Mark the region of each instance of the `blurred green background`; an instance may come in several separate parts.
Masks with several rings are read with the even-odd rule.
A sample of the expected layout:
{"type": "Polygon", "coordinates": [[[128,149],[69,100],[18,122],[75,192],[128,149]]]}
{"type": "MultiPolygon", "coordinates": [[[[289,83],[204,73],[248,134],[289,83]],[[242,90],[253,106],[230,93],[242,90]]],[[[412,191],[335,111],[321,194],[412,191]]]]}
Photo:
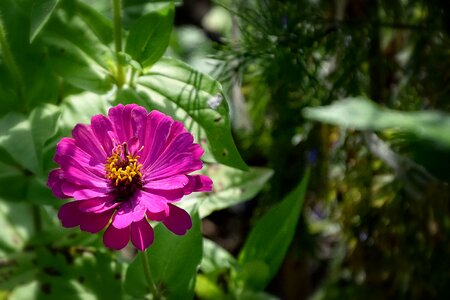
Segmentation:
{"type": "MultiPolygon", "coordinates": [[[[247,208],[243,228],[252,225],[252,220],[289,192],[299,180],[306,166],[312,165],[311,179],[304,208],[293,243],[280,271],[268,290],[284,299],[443,299],[448,297],[447,287],[450,281],[449,239],[450,119],[450,1],[349,0],[345,1],[295,0],[280,1],[262,0],[258,1],[217,1],[202,19],[201,27],[181,26],[176,29],[177,53],[191,63],[218,76],[226,86],[231,97],[234,132],[245,161],[251,165],[269,166],[275,172],[264,191],[247,208]],[[212,56],[214,68],[204,59],[205,53],[212,56]]],[[[211,217],[220,228],[225,217],[218,214],[211,217]]],[[[240,244],[229,242],[231,250],[236,251],[240,244]]],[[[201,6],[202,1],[191,1],[201,6]]]]}

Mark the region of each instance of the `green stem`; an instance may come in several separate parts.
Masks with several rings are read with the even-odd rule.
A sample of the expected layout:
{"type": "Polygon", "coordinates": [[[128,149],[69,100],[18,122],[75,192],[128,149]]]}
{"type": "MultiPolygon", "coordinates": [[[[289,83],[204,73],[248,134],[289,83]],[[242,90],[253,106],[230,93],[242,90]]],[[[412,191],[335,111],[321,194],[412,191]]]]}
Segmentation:
{"type": "Polygon", "coordinates": [[[125,83],[125,78],[123,66],[120,63],[119,58],[119,54],[122,50],[122,27],[121,8],[122,10],[121,0],[112,0],[113,8],[113,13],[114,33],[114,37],[116,57],[117,67],[117,84],[119,88],[125,83]]]}
{"type": "Polygon", "coordinates": [[[153,299],[157,300],[161,299],[160,295],[154,282],[152,279],[149,265],[149,261],[147,255],[145,251],[143,251],[138,254],[141,258],[142,263],[146,280],[147,282],[150,293],[153,295],[153,299]]]}

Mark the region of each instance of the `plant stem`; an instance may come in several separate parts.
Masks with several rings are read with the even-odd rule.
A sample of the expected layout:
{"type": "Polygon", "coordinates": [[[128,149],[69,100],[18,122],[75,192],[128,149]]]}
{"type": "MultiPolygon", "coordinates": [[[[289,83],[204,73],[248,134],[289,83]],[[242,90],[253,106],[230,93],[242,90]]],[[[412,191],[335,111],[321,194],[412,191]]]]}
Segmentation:
{"type": "Polygon", "coordinates": [[[124,70],[122,65],[120,63],[119,58],[119,54],[122,50],[122,26],[121,11],[122,9],[121,0],[112,0],[113,10],[114,35],[115,49],[116,54],[117,70],[117,78],[116,76],[117,86],[120,88],[125,82],[124,70]]]}
{"type": "Polygon", "coordinates": [[[156,286],[153,280],[152,279],[149,265],[149,261],[147,255],[145,251],[143,251],[138,254],[141,258],[142,263],[146,280],[147,282],[150,293],[153,295],[153,299],[157,300],[161,299],[156,286]]]}

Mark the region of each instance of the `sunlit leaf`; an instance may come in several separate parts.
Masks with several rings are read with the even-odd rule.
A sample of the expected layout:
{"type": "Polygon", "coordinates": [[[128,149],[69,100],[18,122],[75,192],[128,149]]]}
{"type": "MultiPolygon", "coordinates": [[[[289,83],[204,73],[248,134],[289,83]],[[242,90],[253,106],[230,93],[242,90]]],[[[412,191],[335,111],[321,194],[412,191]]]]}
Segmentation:
{"type": "Polygon", "coordinates": [[[36,149],[34,144],[29,121],[22,115],[14,113],[11,113],[0,119],[0,146],[7,151],[16,162],[18,164],[24,168],[36,174],[39,173],[39,161],[37,155],[36,149]]]}
{"type": "Polygon", "coordinates": [[[191,207],[200,202],[199,211],[200,217],[203,218],[215,211],[223,209],[251,199],[261,190],[273,173],[272,169],[251,167],[247,172],[217,164],[205,166],[204,173],[212,179],[214,183],[212,192],[202,194],[200,196],[195,194],[179,204],[184,207],[191,207]]]}
{"type": "Polygon", "coordinates": [[[33,222],[32,207],[24,203],[17,203],[0,201],[0,226],[1,230],[0,239],[0,254],[8,253],[23,249],[27,240],[28,240],[33,233],[33,222]]]}
{"type": "Polygon", "coordinates": [[[195,294],[201,299],[205,300],[212,299],[210,300],[219,299],[224,299],[225,297],[224,293],[216,283],[206,276],[202,274],[198,274],[196,279],[195,294]]]}
{"type": "Polygon", "coordinates": [[[305,194],[309,178],[309,169],[301,182],[293,191],[278,204],[269,211],[254,225],[247,238],[243,248],[239,255],[238,260],[237,279],[243,281],[244,288],[249,288],[256,291],[263,290],[278,270],[288,249],[294,235],[302,207],[305,194]]]}
{"type": "Polygon", "coordinates": [[[188,129],[193,133],[197,143],[209,149],[216,161],[229,166],[244,170],[248,169],[237,150],[232,137],[228,105],[223,93],[221,85],[209,76],[194,70],[187,65],[177,60],[165,57],[160,60],[144,75],[137,79],[136,92],[132,90],[124,90],[118,97],[118,102],[134,102],[145,106],[150,109],[157,109],[183,122],[188,129]]]}
{"type": "Polygon", "coordinates": [[[50,46],[49,51],[49,58],[53,69],[57,73],[65,80],[74,86],[82,89],[98,93],[105,93],[112,89],[114,80],[110,71],[110,67],[113,63],[114,57],[110,48],[102,43],[98,36],[98,31],[93,31],[89,25],[81,17],[75,16],[70,16],[69,12],[61,11],[50,21],[43,36],[43,41],[50,46]]]}
{"type": "Polygon", "coordinates": [[[50,17],[53,11],[58,4],[59,0],[35,0],[32,7],[31,12],[31,16],[30,39],[31,43],[39,33],[50,17]]]}
{"type": "Polygon", "coordinates": [[[208,274],[219,272],[225,269],[233,267],[236,263],[235,258],[226,250],[219,245],[212,241],[208,239],[204,238],[203,241],[203,256],[200,267],[203,273],[208,274]]]}
{"type": "Polygon", "coordinates": [[[113,29],[111,20],[107,18],[100,13],[89,5],[84,3],[80,1],[76,1],[77,9],[79,15],[96,35],[102,43],[107,44],[111,43],[113,39],[113,29]]]}
{"type": "Polygon", "coordinates": [[[87,92],[76,95],[65,98],[61,106],[61,117],[58,123],[58,125],[63,135],[67,136],[71,136],[71,131],[76,124],[80,123],[85,124],[89,124],[93,115],[100,114],[106,114],[109,106],[107,102],[100,96],[96,94],[87,92]]]}
{"type": "Polygon", "coordinates": [[[427,111],[405,112],[383,108],[368,99],[362,98],[350,98],[341,100],[327,106],[311,108],[305,108],[303,112],[305,116],[310,119],[332,124],[339,126],[361,130],[382,130],[391,128],[413,133],[420,137],[443,143],[450,146],[450,115],[435,111],[427,111]]]}
{"type": "Polygon", "coordinates": [[[172,28],[174,12],[173,3],[158,10],[149,13],[136,21],[131,28],[127,40],[125,51],[127,53],[135,60],[139,62],[144,68],[153,65],[164,53],[168,45],[172,28]]]}

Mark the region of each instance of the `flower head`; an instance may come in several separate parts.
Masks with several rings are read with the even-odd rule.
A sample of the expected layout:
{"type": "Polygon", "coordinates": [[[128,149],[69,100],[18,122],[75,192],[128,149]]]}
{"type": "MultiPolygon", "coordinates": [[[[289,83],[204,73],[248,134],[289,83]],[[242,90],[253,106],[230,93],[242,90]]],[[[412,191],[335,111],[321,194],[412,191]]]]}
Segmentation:
{"type": "Polygon", "coordinates": [[[204,152],[199,145],[193,142],[193,136],[184,128],[183,124],[157,111],[148,112],[142,107],[133,104],[115,106],[109,110],[108,116],[97,115],[92,118],[90,125],[77,124],[72,132],[73,138],[64,138],[58,143],[54,160],[61,167],[50,172],[47,184],[58,198],[72,198],[75,199],[61,206],[58,216],[64,227],[78,227],[85,232],[96,233],[107,227],[103,237],[104,244],[110,248],[119,250],[125,247],[130,240],[135,247],[142,251],[153,243],[154,233],[149,221],[160,221],[171,231],[178,235],[183,235],[191,228],[192,222],[188,213],[174,204],[184,196],[193,192],[204,192],[212,190],[212,181],[204,175],[187,175],[202,168],[201,156],[204,152]]]}

